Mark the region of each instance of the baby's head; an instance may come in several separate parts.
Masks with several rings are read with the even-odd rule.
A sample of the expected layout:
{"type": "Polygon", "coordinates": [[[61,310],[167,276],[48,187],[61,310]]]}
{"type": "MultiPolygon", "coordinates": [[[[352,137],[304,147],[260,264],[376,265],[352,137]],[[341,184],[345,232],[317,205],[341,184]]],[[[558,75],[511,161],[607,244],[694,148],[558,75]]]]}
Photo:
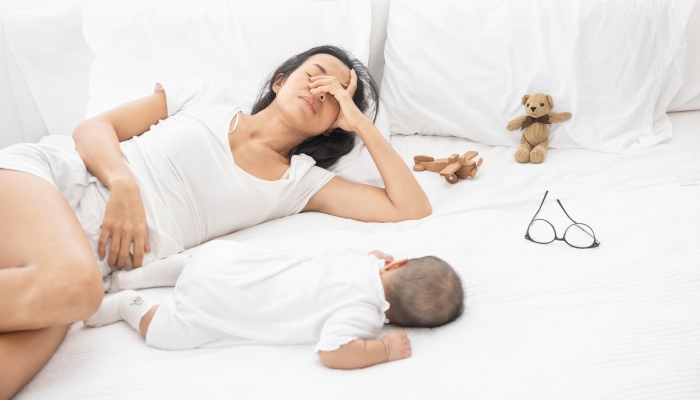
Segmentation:
{"type": "Polygon", "coordinates": [[[440,258],[432,256],[427,256],[392,263],[384,268],[381,273],[386,299],[391,304],[386,316],[392,324],[408,327],[437,327],[453,321],[461,315],[463,311],[464,295],[461,281],[459,276],[449,264],[440,258]]]}

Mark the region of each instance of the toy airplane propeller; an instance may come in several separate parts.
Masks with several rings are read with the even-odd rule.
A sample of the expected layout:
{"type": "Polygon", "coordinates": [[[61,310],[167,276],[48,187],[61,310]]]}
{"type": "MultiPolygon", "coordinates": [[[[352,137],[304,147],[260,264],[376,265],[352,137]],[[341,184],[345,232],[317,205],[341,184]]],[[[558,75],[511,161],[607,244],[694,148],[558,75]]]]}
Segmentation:
{"type": "Polygon", "coordinates": [[[468,176],[474,178],[483,159],[479,157],[478,161],[471,160],[479,154],[475,151],[469,151],[461,156],[454,154],[447,158],[435,160],[433,157],[420,155],[414,157],[415,164],[412,168],[416,171],[421,171],[426,170],[434,172],[439,172],[441,176],[445,177],[446,181],[452,184],[456,183],[459,179],[466,179],[468,176]]]}

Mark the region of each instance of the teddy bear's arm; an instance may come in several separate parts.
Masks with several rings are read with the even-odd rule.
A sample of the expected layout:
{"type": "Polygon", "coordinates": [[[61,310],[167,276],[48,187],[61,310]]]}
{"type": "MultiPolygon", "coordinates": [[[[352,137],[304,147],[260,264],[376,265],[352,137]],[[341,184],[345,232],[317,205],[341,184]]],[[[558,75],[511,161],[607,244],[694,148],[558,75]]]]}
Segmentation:
{"type": "Polygon", "coordinates": [[[550,122],[562,122],[567,120],[571,118],[572,114],[569,112],[562,112],[560,113],[550,114],[549,118],[550,122]]]}
{"type": "Polygon", "coordinates": [[[520,116],[510,121],[507,125],[507,129],[510,131],[514,131],[520,128],[525,120],[527,116],[520,116]]]}

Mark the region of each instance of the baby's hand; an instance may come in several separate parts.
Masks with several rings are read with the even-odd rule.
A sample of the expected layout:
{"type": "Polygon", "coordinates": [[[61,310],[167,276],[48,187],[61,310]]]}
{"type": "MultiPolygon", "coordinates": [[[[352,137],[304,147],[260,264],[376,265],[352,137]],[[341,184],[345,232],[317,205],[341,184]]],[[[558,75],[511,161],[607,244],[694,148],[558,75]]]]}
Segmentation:
{"type": "Polygon", "coordinates": [[[407,358],[411,356],[411,347],[410,342],[405,331],[396,331],[385,336],[381,339],[387,351],[387,361],[392,361],[407,358]]]}
{"type": "Polygon", "coordinates": [[[384,253],[378,250],[374,250],[369,253],[374,255],[379,259],[381,259],[385,261],[385,266],[390,264],[390,263],[394,261],[394,260],[393,256],[384,253]]]}

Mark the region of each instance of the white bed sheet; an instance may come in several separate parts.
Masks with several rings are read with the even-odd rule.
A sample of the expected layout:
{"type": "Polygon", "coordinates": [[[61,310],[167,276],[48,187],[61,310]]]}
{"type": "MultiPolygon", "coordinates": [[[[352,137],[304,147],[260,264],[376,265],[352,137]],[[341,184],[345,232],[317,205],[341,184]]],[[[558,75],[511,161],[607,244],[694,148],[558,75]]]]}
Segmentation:
{"type": "MultiPolygon", "coordinates": [[[[675,139],[643,151],[622,156],[576,149],[550,150],[544,165],[518,164],[512,159],[513,148],[492,147],[454,138],[392,137],[392,144],[410,165],[415,154],[442,156],[476,149],[485,160],[476,178],[450,185],[436,173],[415,173],[433,203],[434,214],[428,219],[391,224],[369,224],[311,212],[268,222],[224,237],[230,240],[248,240],[302,251],[330,245],[347,244],[370,250],[378,249],[409,257],[434,253],[452,263],[463,276],[468,297],[466,315],[455,324],[435,330],[410,330],[415,353],[412,359],[348,373],[323,369],[308,346],[259,346],[167,352],[146,347],[141,337],[122,322],[99,329],[85,329],[77,322],[51,361],[16,399],[171,398],[453,398],[619,398],[680,399],[700,397],[700,350],[696,343],[700,333],[700,191],[700,185],[682,186],[675,182],[679,176],[700,179],[700,111],[672,114],[675,139]],[[547,189],[551,192],[542,214],[564,232],[567,222],[553,199],[559,198],[573,218],[592,226],[603,245],[596,250],[577,250],[560,243],[543,246],[527,242],[523,237],[527,224],[547,189]]],[[[147,289],[149,293],[163,298],[172,288],[147,289]]]]}
{"type": "MultiPolygon", "coordinates": [[[[649,149],[627,154],[612,154],[580,149],[549,149],[544,164],[518,164],[513,157],[516,148],[485,145],[460,138],[416,135],[391,137],[391,144],[409,166],[413,166],[413,156],[421,154],[442,158],[452,154],[475,150],[484,161],[475,178],[450,184],[440,174],[424,171],[415,173],[416,178],[427,194],[433,207],[433,217],[467,211],[494,210],[534,213],[545,192],[549,190],[549,195],[562,201],[590,194],[636,190],[689,178],[700,181],[700,110],[669,114],[674,127],[674,138],[649,149]]],[[[304,213],[265,223],[227,236],[235,240],[245,240],[257,237],[278,237],[320,229],[355,230],[369,232],[387,229],[410,229],[415,223],[406,222],[395,228],[394,224],[364,223],[317,213],[304,213]]],[[[361,157],[370,157],[365,149],[361,157]]]]}
{"type": "MultiPolygon", "coordinates": [[[[532,214],[487,210],[447,215],[421,221],[415,230],[387,230],[372,233],[319,230],[276,239],[253,239],[255,243],[298,251],[312,251],[320,246],[346,244],[369,251],[378,248],[407,258],[435,253],[451,263],[462,276],[468,297],[465,314],[453,324],[437,329],[410,329],[414,355],[409,359],[356,371],[335,371],[324,368],[313,354],[313,345],[277,346],[257,345],[169,352],[147,347],[140,335],[123,322],[96,329],[83,328],[82,323],[75,324],[51,361],[16,399],[238,398],[333,399],[447,399],[451,398],[506,399],[687,399],[700,397],[700,349],[697,345],[700,324],[700,185],[686,186],[674,183],[637,191],[597,194],[562,202],[573,217],[592,226],[602,244],[598,249],[577,250],[560,243],[539,246],[522,238],[532,214]]],[[[541,215],[563,228],[560,209],[550,201],[541,215]]],[[[148,293],[163,298],[172,288],[146,289],[148,293]]]]}

